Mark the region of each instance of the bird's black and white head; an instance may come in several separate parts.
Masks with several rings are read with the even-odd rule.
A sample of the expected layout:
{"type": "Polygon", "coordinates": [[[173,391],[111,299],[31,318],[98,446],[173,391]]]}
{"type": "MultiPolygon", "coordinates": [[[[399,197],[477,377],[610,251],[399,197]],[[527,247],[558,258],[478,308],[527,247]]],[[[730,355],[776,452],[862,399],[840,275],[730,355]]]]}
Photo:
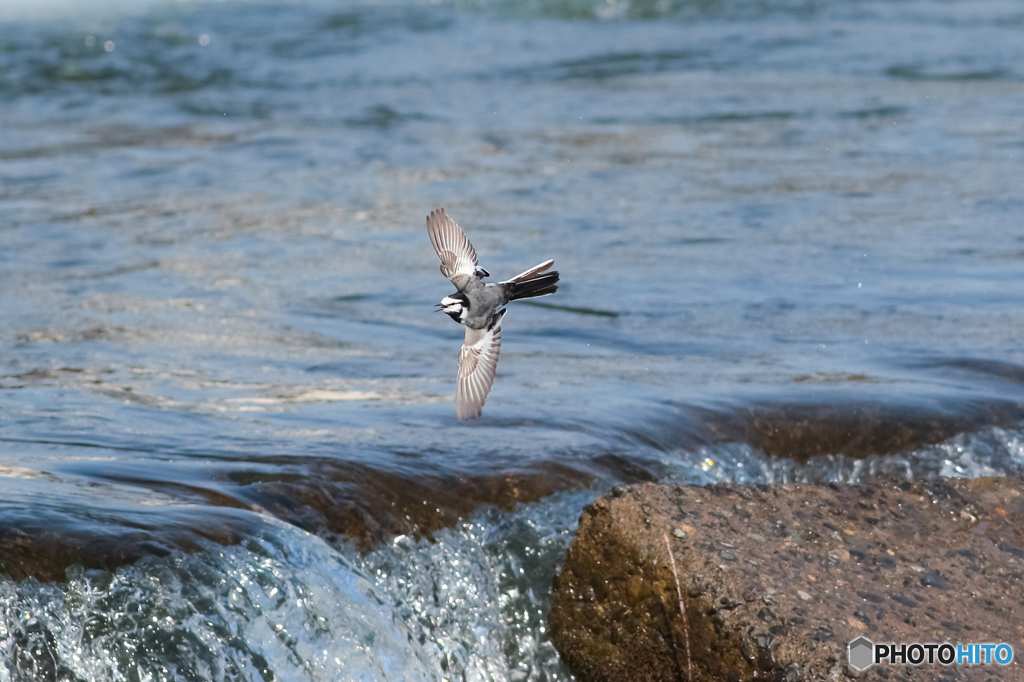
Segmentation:
{"type": "Polygon", "coordinates": [[[467,298],[461,293],[445,297],[437,306],[438,311],[444,312],[457,322],[464,323],[465,319],[469,312],[469,306],[467,298]]]}

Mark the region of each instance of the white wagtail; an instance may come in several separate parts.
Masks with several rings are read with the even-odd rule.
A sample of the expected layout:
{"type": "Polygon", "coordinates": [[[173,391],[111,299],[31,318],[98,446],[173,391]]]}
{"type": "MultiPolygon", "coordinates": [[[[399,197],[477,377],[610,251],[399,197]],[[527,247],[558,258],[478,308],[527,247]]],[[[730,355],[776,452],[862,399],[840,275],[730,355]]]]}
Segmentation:
{"type": "Polygon", "coordinates": [[[473,419],[479,417],[494,380],[500,349],[502,319],[507,311],[502,307],[511,301],[548,295],[557,291],[558,272],[547,272],[553,264],[553,260],[546,261],[506,281],[486,284],[481,280],[491,275],[479,266],[476,251],[460,227],[440,208],[427,216],[427,229],[433,247],[441,261],[440,271],[458,288],[458,293],[444,297],[436,307],[467,328],[460,353],[456,395],[457,415],[459,419],[473,419]]]}

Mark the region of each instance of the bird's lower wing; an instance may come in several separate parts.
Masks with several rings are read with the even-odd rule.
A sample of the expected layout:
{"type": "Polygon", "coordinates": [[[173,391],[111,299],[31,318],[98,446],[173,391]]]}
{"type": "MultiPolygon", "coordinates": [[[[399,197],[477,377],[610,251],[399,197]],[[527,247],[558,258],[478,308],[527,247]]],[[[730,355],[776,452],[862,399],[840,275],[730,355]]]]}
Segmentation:
{"type": "Polygon", "coordinates": [[[481,416],[483,406],[492,387],[499,357],[501,341],[501,322],[506,310],[502,310],[493,316],[487,329],[478,330],[467,327],[464,343],[459,355],[459,369],[457,382],[456,401],[457,415],[459,419],[474,419],[481,416]]]}
{"type": "Polygon", "coordinates": [[[441,272],[461,290],[467,280],[476,275],[478,259],[474,248],[460,227],[445,212],[444,208],[439,208],[427,217],[427,229],[433,247],[441,262],[441,272]]]}

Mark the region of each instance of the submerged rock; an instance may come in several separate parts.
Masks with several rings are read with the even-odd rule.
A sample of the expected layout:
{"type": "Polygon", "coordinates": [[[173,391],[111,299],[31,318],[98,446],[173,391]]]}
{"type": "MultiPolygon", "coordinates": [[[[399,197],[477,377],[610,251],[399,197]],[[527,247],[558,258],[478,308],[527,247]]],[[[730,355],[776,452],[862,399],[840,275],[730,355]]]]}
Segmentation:
{"type": "Polygon", "coordinates": [[[656,465],[606,453],[574,467],[548,461],[500,473],[473,475],[452,472],[429,475],[422,472],[391,472],[352,462],[309,459],[267,474],[261,461],[251,470],[238,467],[206,486],[121,477],[119,481],[161,495],[166,503],[156,504],[149,498],[122,498],[101,513],[69,504],[56,495],[54,505],[27,513],[19,500],[5,499],[12,485],[0,486],[0,574],[19,581],[31,577],[43,582],[66,580],[66,570],[73,566],[111,571],[149,556],[165,556],[176,550],[195,552],[206,539],[223,545],[238,544],[260,525],[260,517],[252,512],[264,512],[321,537],[337,548],[352,545],[364,553],[402,533],[432,539],[435,532],[452,526],[488,504],[507,510],[522,502],[533,502],[561,491],[591,487],[599,479],[626,481],[650,480],[657,470],[656,465]]]}
{"type": "MultiPolygon", "coordinates": [[[[1024,489],[1018,477],[965,480],[943,480],[857,487],[807,485],[674,487],[650,484],[616,489],[586,508],[562,571],[556,578],[549,622],[552,639],[567,665],[582,682],[678,680],[692,680],[816,680],[840,678],[848,672],[846,644],[862,635],[875,643],[1015,642],[1024,631],[1024,489]],[[678,574],[678,589],[669,548],[678,574]]],[[[881,666],[868,670],[899,673],[899,679],[940,680],[961,674],[958,669],[937,664],[881,666]]],[[[1009,666],[970,666],[980,679],[1020,679],[1024,674],[1016,658],[1009,666]]]]}
{"type": "MultiPolygon", "coordinates": [[[[1012,427],[1024,420],[1024,404],[1014,400],[998,399],[965,401],[961,399],[891,400],[867,394],[856,400],[844,395],[830,399],[826,393],[815,391],[814,400],[740,406],[724,410],[689,407],[683,410],[683,416],[661,426],[658,442],[695,449],[710,444],[745,443],[766,455],[807,463],[813,457],[839,454],[858,459],[870,456],[911,452],[927,446],[944,442],[962,433],[973,433],[987,427],[1012,427]]],[[[793,380],[811,385],[823,380],[843,379],[843,383],[870,383],[869,378],[858,375],[825,376],[805,375],[793,380]]],[[[991,371],[1011,371],[998,363],[990,363],[998,366],[991,371]]]]}

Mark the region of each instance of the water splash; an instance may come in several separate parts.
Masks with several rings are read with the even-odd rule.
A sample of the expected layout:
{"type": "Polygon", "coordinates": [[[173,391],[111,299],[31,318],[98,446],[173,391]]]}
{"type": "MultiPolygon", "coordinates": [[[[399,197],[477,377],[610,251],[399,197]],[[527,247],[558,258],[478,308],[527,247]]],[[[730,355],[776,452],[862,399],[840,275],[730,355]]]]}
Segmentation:
{"type": "Polygon", "coordinates": [[[0,680],[93,680],[97,681],[246,680],[436,680],[407,627],[375,593],[372,584],[343,557],[316,537],[269,518],[263,531],[234,547],[207,546],[204,552],[188,555],[176,553],[162,559],[148,558],[115,573],[70,568],[66,584],[41,584],[34,580],[0,583],[0,651],[5,665],[0,668],[0,680]]]}
{"type": "Polygon", "coordinates": [[[269,517],[263,529],[238,546],[222,547],[209,542],[201,553],[150,557],[115,572],[69,568],[67,582],[44,584],[34,580],[0,582],[0,681],[41,680],[151,681],[192,680],[511,680],[516,682],[571,680],[546,634],[551,581],[571,539],[580,509],[598,494],[598,490],[564,493],[506,514],[493,508],[476,513],[472,519],[437,534],[435,543],[402,536],[362,558],[349,559],[316,537],[269,517]]]}
{"type": "Polygon", "coordinates": [[[546,619],[549,608],[551,583],[574,532],[580,509],[599,493],[590,491],[559,494],[541,503],[521,505],[513,513],[483,512],[456,527],[439,533],[434,544],[402,536],[363,558],[362,569],[374,578],[376,592],[386,596],[424,648],[424,653],[448,679],[473,681],[510,680],[514,682],[572,680],[547,636],[546,619]]]}
{"type": "Polygon", "coordinates": [[[805,463],[770,455],[746,443],[732,443],[673,452],[666,455],[661,460],[666,482],[702,485],[716,483],[747,483],[771,485],[789,483],[824,484],[828,483],[861,484],[943,477],[970,478],[989,476],[1024,475],[1024,432],[1019,428],[987,427],[973,433],[961,433],[943,442],[900,453],[854,457],[841,454],[827,454],[812,458],[805,463]]]}

